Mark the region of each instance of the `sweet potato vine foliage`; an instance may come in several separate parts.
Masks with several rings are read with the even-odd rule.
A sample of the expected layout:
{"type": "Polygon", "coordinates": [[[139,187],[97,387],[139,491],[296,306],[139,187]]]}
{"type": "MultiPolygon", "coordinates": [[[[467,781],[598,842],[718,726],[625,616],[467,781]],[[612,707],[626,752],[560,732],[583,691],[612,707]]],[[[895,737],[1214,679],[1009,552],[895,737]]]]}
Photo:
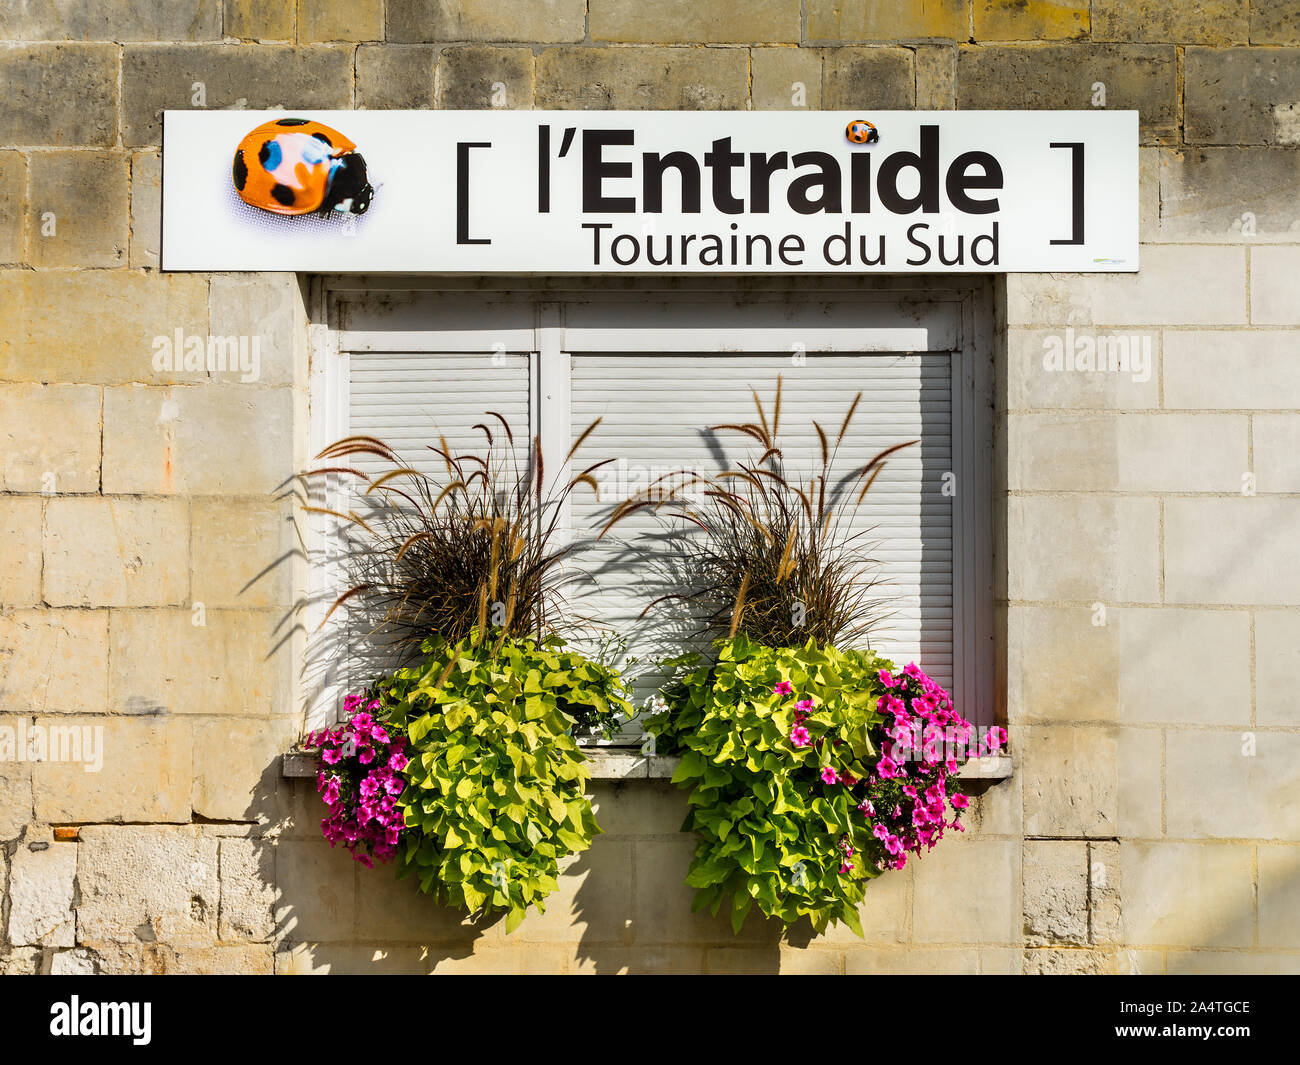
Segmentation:
{"type": "MultiPolygon", "coordinates": [[[[679,660],[679,675],[664,693],[670,708],[647,725],[682,755],[674,782],[690,790],[690,811],[682,829],[695,831],[698,841],[687,883],[697,889],[693,909],[729,907],[733,928],[738,932],[751,908],[790,926],[806,916],[819,935],[838,920],[862,935],[858,907],[872,878],[933,847],[958,820],[969,800],[952,786],[961,758],[974,738],[974,727],[956,711],[947,693],[913,664],[900,671],[871,652],[818,647],[814,641],[795,648],[769,648],[741,636],[717,642],[717,664],[699,666],[692,655],[679,660]]],[[[995,729],[985,741],[991,751],[1005,736],[995,729]]]]}

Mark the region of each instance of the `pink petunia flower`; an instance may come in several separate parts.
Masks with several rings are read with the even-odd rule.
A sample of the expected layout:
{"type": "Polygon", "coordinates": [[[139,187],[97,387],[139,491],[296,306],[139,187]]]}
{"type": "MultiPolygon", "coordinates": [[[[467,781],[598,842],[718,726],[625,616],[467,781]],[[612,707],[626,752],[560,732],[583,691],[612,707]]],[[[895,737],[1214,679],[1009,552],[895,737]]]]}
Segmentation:
{"type": "Polygon", "coordinates": [[[779,695],[788,695],[793,693],[793,689],[791,685],[788,681],[782,681],[777,683],[773,689],[773,693],[779,695]]]}
{"type": "Polygon", "coordinates": [[[821,772],[821,780],[826,784],[835,784],[838,780],[838,776],[834,768],[830,766],[825,766],[821,772]]]}
{"type": "Polygon", "coordinates": [[[801,725],[797,725],[791,731],[790,738],[795,747],[803,748],[811,744],[811,737],[808,729],[801,725]]]}

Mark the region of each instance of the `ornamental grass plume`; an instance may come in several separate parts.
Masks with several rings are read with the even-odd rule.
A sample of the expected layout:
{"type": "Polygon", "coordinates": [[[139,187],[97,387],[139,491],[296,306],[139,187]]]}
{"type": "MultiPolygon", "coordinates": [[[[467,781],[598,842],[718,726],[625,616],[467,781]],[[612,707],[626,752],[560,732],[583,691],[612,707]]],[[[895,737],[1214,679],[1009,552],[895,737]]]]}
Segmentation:
{"type": "MultiPolygon", "coordinates": [[[[559,484],[548,486],[539,436],[520,449],[507,419],[492,410],[473,429],[483,434],[482,447],[457,454],[444,437],[426,449],[435,457],[435,473],[415,468],[380,438],[352,435],[327,447],[316,457],[329,463],[303,475],[309,485],[321,485],[334,477],[358,491],[356,510],[343,511],[308,505],[306,511],[332,516],[361,534],[347,557],[352,584],[332,602],[325,619],[349,600],[365,605],[371,628],[414,656],[432,635],[454,645],[475,631],[517,638],[557,632],[565,623],[564,587],[584,576],[564,566],[577,546],[562,530],[566,502],[582,484],[598,490],[594,473],[613,459],[589,465],[559,484]],[[380,472],[359,468],[377,464],[380,472]]],[[[564,460],[565,467],[600,422],[598,418],[577,437],[564,460]]]]}
{"type": "Polygon", "coordinates": [[[645,511],[662,521],[690,590],[658,597],[646,610],[675,599],[700,608],[702,630],[734,637],[738,632],[770,647],[798,646],[812,638],[820,645],[852,646],[866,635],[882,615],[867,541],[869,529],[854,528],[854,521],[889,457],[918,441],[908,441],[885,448],[864,464],[841,472],[836,464],[863,395],[854,397],[833,440],[818,422],[812,421],[819,458],[803,478],[789,470],[779,437],[782,408],[782,377],[778,377],[770,413],[752,388],[757,421],[710,426],[710,433],[735,433],[749,441],[750,453],[716,473],[679,469],[663,475],[615,507],[601,532],[601,537],[630,516],[645,511]]]}

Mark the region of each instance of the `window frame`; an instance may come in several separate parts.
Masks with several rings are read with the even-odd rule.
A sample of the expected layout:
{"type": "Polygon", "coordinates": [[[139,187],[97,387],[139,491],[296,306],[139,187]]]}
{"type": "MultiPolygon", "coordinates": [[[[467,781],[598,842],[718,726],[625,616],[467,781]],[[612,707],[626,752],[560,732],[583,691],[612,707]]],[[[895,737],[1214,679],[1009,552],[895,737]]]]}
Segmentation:
{"type": "MultiPolygon", "coordinates": [[[[976,724],[995,724],[1001,719],[1002,668],[996,660],[994,461],[994,286],[987,277],[696,277],[554,278],[370,277],[350,276],[311,278],[306,432],[311,457],[346,432],[349,406],[349,352],[366,333],[385,334],[384,350],[481,352],[526,350],[530,355],[530,434],[540,434],[548,469],[559,478],[569,439],[570,354],[591,351],[646,350],[628,343],[629,310],[665,302],[677,316],[689,306],[740,300],[748,315],[787,314],[791,305],[826,300],[857,309],[880,325],[847,327],[847,345],[866,328],[878,330],[878,344],[842,350],[941,351],[951,356],[951,421],[956,485],[952,531],[954,697],[976,724]],[[915,335],[938,308],[951,323],[952,338],[946,347],[919,347],[885,341],[891,335],[915,335]],[[608,322],[592,309],[585,323],[569,324],[570,307],[604,308],[608,322]],[[435,306],[445,315],[437,328],[421,320],[435,306]],[[381,308],[385,328],[364,328],[378,317],[366,308],[381,308]]],[[[313,637],[338,587],[337,570],[311,561],[326,545],[327,533],[311,522],[305,531],[301,586],[306,594],[299,667],[301,701],[310,729],[332,722],[343,690],[328,678],[328,664],[311,661],[313,637]]],[[[687,351],[709,351],[693,333],[687,351]]],[[[790,332],[806,335],[806,325],[790,332]]]]}

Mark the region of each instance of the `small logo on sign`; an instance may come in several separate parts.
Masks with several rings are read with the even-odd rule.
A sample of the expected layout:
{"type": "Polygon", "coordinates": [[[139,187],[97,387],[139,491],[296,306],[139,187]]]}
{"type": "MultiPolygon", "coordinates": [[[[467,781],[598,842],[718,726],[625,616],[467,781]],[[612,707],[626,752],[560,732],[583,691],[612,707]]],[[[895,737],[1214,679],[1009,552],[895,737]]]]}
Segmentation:
{"type": "Polygon", "coordinates": [[[876,125],[864,119],[854,119],[847,124],[845,132],[846,137],[849,142],[860,145],[877,143],[880,138],[876,125]]]}

